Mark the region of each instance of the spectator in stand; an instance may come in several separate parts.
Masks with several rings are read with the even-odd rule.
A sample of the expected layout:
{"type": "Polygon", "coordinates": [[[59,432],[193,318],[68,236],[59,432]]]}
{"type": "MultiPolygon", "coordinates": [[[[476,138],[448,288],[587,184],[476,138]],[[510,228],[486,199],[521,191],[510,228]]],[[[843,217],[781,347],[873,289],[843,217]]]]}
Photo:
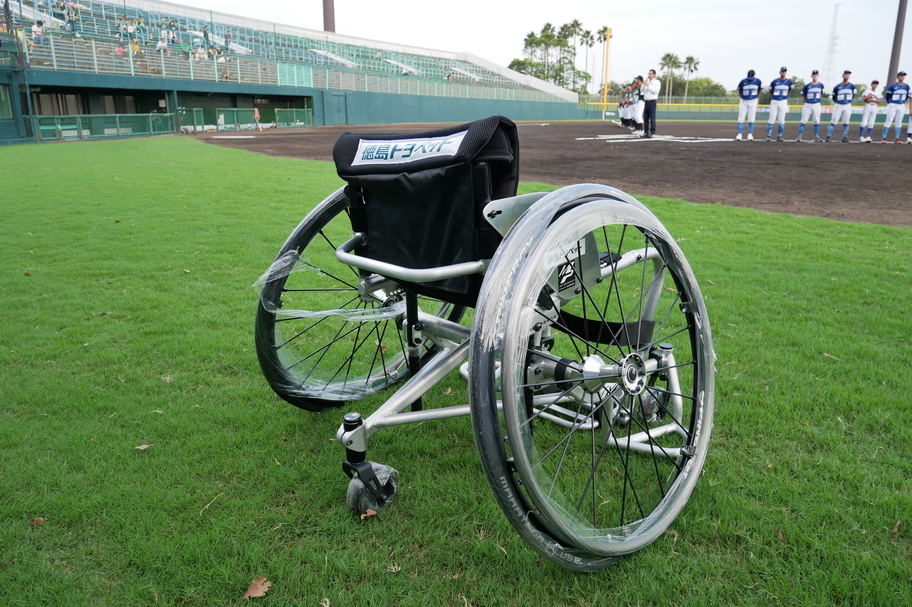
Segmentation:
{"type": "Polygon", "coordinates": [[[177,23],[174,19],[170,19],[168,25],[168,29],[171,34],[171,43],[178,43],[178,27],[177,23]]]}
{"type": "Polygon", "coordinates": [[[208,48],[211,46],[209,30],[208,29],[208,25],[204,25],[201,31],[205,47],[208,48]]]}
{"type": "Polygon", "coordinates": [[[220,64],[222,68],[220,75],[220,77],[224,80],[230,79],[230,68],[228,62],[228,58],[224,54],[223,49],[219,47],[219,48],[214,49],[214,53],[213,53],[216,58],[216,63],[220,64]]]}
{"type": "Polygon", "coordinates": [[[81,36],[78,30],[80,18],[78,8],[73,4],[67,4],[67,26],[76,38],[81,37],[81,36]]]}
{"type": "Polygon", "coordinates": [[[136,26],[135,28],[136,34],[139,39],[144,42],[147,38],[148,31],[143,17],[139,17],[136,22],[136,26]]]}
{"type": "Polygon", "coordinates": [[[46,45],[50,44],[49,36],[45,34],[44,27],[44,22],[38,19],[31,28],[32,33],[32,37],[29,41],[29,51],[33,53],[35,45],[46,45]]]}
{"type": "Polygon", "coordinates": [[[162,37],[159,41],[156,46],[156,50],[163,54],[170,56],[171,52],[168,46],[168,37],[166,36],[167,32],[162,32],[162,37]]]}
{"type": "Polygon", "coordinates": [[[200,61],[204,61],[208,59],[208,52],[205,46],[200,45],[197,49],[195,55],[195,59],[200,61]]]}
{"type": "Polygon", "coordinates": [[[116,25],[119,36],[123,37],[127,35],[127,24],[126,24],[123,16],[117,17],[116,25]]]}
{"type": "Polygon", "coordinates": [[[62,21],[66,20],[66,4],[61,1],[56,1],[53,6],[52,13],[53,17],[62,21]]]}

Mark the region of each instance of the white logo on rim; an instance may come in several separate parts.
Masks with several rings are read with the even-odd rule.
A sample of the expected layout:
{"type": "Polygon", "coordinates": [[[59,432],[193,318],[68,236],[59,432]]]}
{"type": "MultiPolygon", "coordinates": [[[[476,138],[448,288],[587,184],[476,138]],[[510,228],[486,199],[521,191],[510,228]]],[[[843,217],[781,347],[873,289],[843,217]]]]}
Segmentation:
{"type": "Polygon", "coordinates": [[[468,131],[463,131],[450,135],[430,138],[391,140],[359,140],[359,146],[351,166],[398,164],[403,164],[436,157],[455,155],[468,131]]]}

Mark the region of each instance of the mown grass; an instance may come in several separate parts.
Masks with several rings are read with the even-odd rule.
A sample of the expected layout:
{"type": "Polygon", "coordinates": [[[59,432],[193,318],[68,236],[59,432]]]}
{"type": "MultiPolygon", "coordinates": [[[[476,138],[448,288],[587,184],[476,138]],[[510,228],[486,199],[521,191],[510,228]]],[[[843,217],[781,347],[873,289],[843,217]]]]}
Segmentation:
{"type": "MultiPolygon", "coordinates": [[[[656,543],[599,575],[574,574],[543,562],[515,536],[490,496],[477,462],[469,421],[458,419],[386,430],[371,441],[371,458],[399,468],[402,491],[391,509],[361,522],[345,507],[341,449],[333,440],[342,411],[311,415],[275,398],[260,374],[251,342],[256,293],[250,288],[301,216],[340,184],[330,164],[264,157],[180,138],[0,147],[0,273],[0,605],[237,605],[250,582],[260,574],[275,582],[263,605],[900,605],[912,603],[912,435],[910,315],[912,311],[912,230],[782,215],[663,199],[643,199],[675,235],[698,274],[713,324],[718,363],[716,419],[711,451],[696,493],[669,533],[656,543]]],[[[465,384],[453,377],[425,399],[426,406],[465,400],[465,384]]],[[[357,407],[369,412],[382,401],[378,397],[357,407]]]]}

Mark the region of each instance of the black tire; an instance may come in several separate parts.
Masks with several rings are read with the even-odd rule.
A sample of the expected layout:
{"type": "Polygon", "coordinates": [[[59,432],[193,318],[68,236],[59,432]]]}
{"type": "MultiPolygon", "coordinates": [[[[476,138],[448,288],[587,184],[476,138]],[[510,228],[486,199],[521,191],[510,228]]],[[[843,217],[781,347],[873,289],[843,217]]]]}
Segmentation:
{"type": "Polygon", "coordinates": [[[483,468],[496,499],[520,535],[545,557],[566,567],[587,571],[604,568],[654,541],[666,530],[690,497],[706,456],[713,413],[714,359],[710,329],[701,293],[685,257],[661,223],[638,202],[615,190],[599,186],[571,186],[540,200],[513,228],[492,261],[483,285],[473,327],[470,364],[474,380],[471,389],[472,418],[483,468]],[[505,305],[498,294],[512,294],[505,305]]]}
{"type": "MultiPolygon", "coordinates": [[[[394,287],[359,295],[359,271],[335,259],[335,249],[352,235],[348,213],[349,203],[341,188],[317,206],[294,230],[267,271],[257,283],[262,285],[255,323],[255,344],[260,366],[270,386],[281,398],[298,407],[312,411],[335,407],[385,389],[409,377],[404,341],[400,330],[405,307],[403,294],[394,287]]],[[[421,310],[430,313],[445,314],[450,320],[459,320],[465,308],[419,298],[421,310]]],[[[422,356],[425,360],[437,351],[433,346],[425,349],[422,356]]]]}

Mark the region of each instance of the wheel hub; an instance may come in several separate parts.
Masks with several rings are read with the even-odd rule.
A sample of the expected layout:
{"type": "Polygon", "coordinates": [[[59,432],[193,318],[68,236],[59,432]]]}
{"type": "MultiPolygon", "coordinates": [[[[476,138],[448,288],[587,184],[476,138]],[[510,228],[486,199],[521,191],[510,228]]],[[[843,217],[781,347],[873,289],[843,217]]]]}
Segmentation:
{"type": "Polygon", "coordinates": [[[646,386],[647,373],[644,359],[636,353],[632,353],[621,360],[621,374],[622,386],[627,393],[634,396],[642,393],[646,386]]]}

